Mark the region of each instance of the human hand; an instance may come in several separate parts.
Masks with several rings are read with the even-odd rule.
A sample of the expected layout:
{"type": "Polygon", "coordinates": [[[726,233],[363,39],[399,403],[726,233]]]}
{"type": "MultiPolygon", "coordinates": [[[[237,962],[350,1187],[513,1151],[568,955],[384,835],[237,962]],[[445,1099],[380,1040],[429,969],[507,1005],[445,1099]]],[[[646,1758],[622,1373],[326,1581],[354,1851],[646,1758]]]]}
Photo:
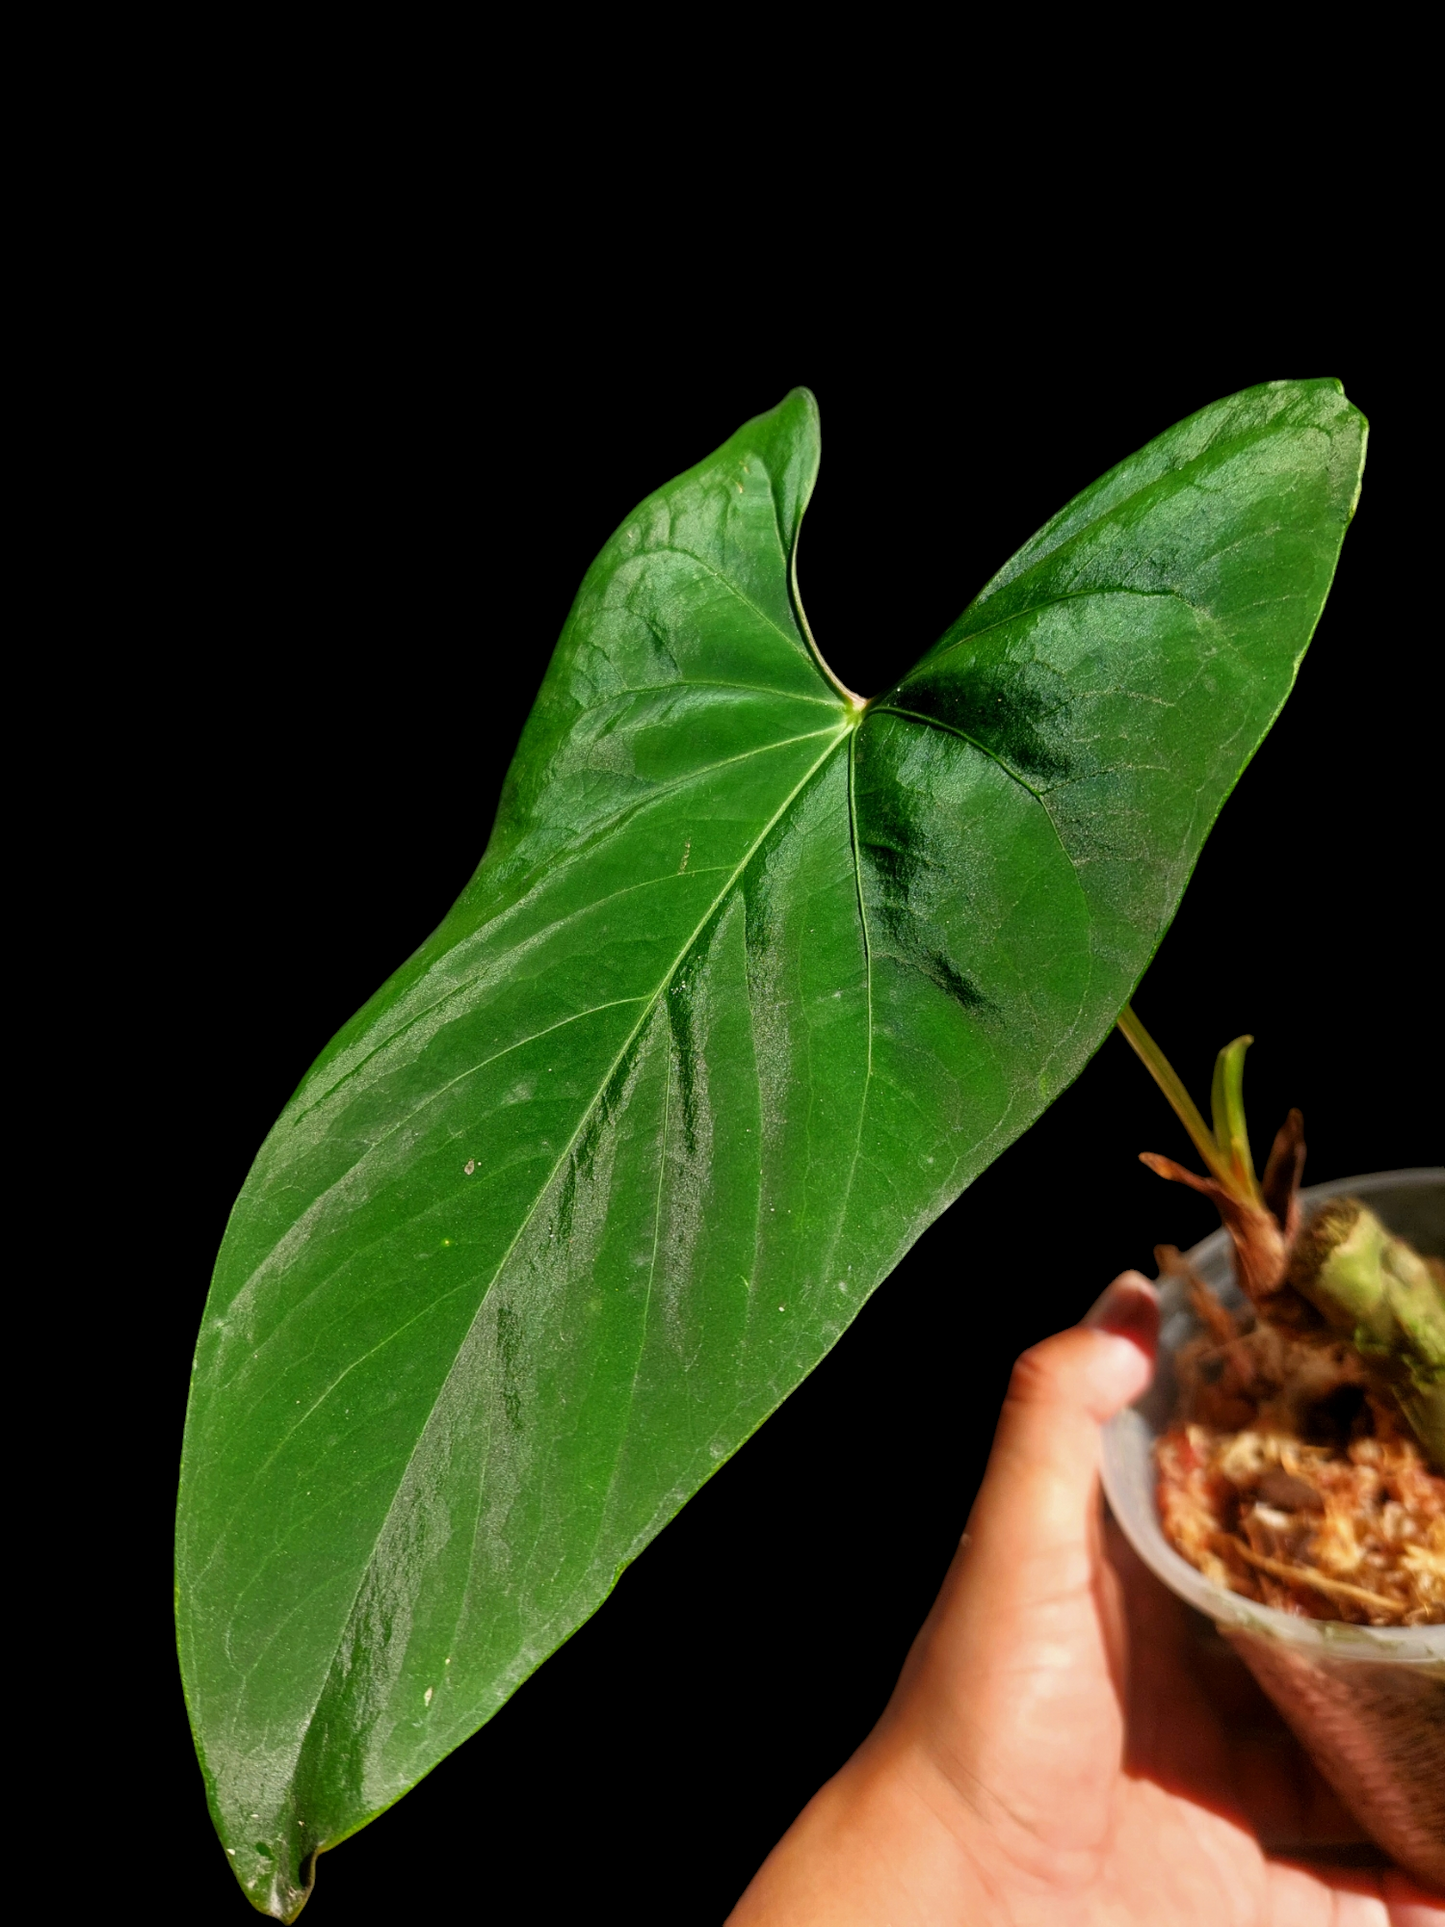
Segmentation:
{"type": "Polygon", "coordinates": [[[1081,1325],[1035,1346],[1018,1360],[968,1530],[880,1722],[856,1754],[807,1806],[739,1901],[728,1927],[1135,1927],[1441,1927],[1445,1906],[1389,1867],[1308,1864],[1301,1854],[1363,1840],[1229,1649],[1146,1571],[1101,1513],[1100,1426],[1145,1389],[1152,1372],[1159,1317],[1154,1289],[1139,1273],[1123,1273],[1081,1325]]]}

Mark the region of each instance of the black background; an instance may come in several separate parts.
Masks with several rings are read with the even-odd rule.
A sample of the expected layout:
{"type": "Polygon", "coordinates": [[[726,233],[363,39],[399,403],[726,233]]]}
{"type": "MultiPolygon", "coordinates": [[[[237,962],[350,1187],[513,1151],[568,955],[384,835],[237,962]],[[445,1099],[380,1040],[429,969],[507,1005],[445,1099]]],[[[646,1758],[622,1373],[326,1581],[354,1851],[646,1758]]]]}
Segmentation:
{"type": "MultiPolygon", "coordinates": [[[[1428,684],[1438,643],[1418,586],[1430,545],[1420,479],[1432,426],[1408,350],[1412,303],[1382,266],[1352,293],[1193,263],[1110,287],[1062,275],[971,277],[955,264],[805,262],[789,243],[728,282],[624,271],[603,285],[581,258],[529,293],[523,266],[409,244],[400,226],[377,245],[258,250],[262,271],[177,290],[98,440],[97,495],[120,503],[107,597],[119,637],[97,673],[101,781],[82,872],[130,999],[115,1161],[125,1168],[130,1311],[113,1338],[131,1376],[119,1433],[128,1476],[97,1513],[112,1624],[128,1624],[111,1713],[78,1744],[159,1854],[162,1917],[253,1919],[211,1831],[173,1665],[168,1541],[189,1356],[224,1218],[262,1137],[318,1049],[436,923],[481,856],[507,762],[575,588],[596,549],[637,500],[801,381],[819,395],[825,458],[801,553],[802,591],[819,644],[845,683],[870,694],[910,664],[1032,529],[1104,469],[1185,414],[1234,389],[1277,376],[1336,374],[1373,423],[1365,491],[1328,608],[1289,705],[1224,811],[1136,1006],[1201,1097],[1217,1047],[1252,1030],[1247,1091],[1258,1149],[1293,1102],[1305,1110],[1313,1180],[1438,1157],[1434,834],[1440,712],[1428,684]]],[[[1188,1151],[1142,1067],[1115,1035],[1052,1110],[927,1233],[820,1368],[625,1575],[612,1598],[488,1726],[391,1812],[323,1861],[307,1921],[353,1924],[426,1918],[719,1922],[782,1828],[875,1720],[962,1529],[1012,1358],[1027,1343],[1077,1318],[1116,1271],[1211,1229],[1208,1207],[1143,1170],[1138,1150],[1188,1151]],[[525,1879],[525,1911],[500,1898],[525,1879]]]]}

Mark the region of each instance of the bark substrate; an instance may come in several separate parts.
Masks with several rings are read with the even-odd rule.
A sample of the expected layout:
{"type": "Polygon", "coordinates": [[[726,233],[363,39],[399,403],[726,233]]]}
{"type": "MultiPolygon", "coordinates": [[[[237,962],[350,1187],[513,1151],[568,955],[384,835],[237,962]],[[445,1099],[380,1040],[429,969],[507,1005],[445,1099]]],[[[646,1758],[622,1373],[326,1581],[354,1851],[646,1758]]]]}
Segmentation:
{"type": "Polygon", "coordinates": [[[1175,1356],[1180,1389],[1176,1420],[1156,1444],[1160,1516],[1165,1534],[1182,1556],[1221,1587],[1290,1614],[1376,1626],[1415,1626],[1445,1622],[1445,1479],[1434,1474],[1390,1396],[1375,1385],[1355,1346],[1325,1329],[1294,1330],[1234,1317],[1200,1280],[1191,1276],[1190,1290],[1203,1331],[1175,1356]]]}

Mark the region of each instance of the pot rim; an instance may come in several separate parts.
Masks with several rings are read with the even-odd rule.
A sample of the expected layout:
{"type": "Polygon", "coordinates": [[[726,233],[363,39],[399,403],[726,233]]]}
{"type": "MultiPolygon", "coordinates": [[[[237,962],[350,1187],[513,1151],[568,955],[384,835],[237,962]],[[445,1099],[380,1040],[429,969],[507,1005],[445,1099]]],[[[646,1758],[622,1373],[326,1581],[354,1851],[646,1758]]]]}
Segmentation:
{"type": "MultiPolygon", "coordinates": [[[[1164,1536],[1158,1515],[1152,1447],[1162,1425],[1146,1408],[1159,1397],[1153,1386],[1103,1428],[1101,1478],[1111,1511],[1140,1559],[1178,1596],[1214,1621],[1222,1632],[1255,1632],[1301,1650],[1314,1658],[1392,1664],[1445,1666],[1445,1623],[1418,1627],[1370,1627],[1293,1615],[1247,1599],[1215,1584],[1173,1549],[1164,1536]]],[[[1372,1193],[1445,1187],[1445,1165],[1369,1173],[1304,1188],[1299,1196],[1306,1207],[1343,1194],[1366,1198],[1372,1193]]],[[[1243,1303],[1229,1265],[1229,1235],[1222,1227],[1184,1254],[1190,1263],[1227,1302],[1243,1303]]],[[[1160,1285],[1161,1328],[1160,1357],[1164,1362],[1197,1328],[1182,1280],[1173,1277],[1160,1285]]]]}

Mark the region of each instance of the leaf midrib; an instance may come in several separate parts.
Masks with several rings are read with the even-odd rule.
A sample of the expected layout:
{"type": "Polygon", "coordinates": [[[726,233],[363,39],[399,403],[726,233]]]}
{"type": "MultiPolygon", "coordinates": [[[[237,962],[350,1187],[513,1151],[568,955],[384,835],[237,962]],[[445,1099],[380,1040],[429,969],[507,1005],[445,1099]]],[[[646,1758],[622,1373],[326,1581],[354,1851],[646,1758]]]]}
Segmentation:
{"type": "Polygon", "coordinates": [[[427,1418],[397,1478],[393,1498],[380,1521],[368,1558],[360,1567],[357,1583],[337,1643],[308,1715],[296,1756],[300,1762],[317,1710],[332,1679],[337,1660],[376,1553],[412,1467],[488,1297],[586,1127],[608,1087],[667,988],[699,938],[769,836],[838,747],[854,733],[854,724],[844,721],[828,747],[802,777],[759,832],[676,955],[582,1111],[574,1131],[559,1154],[485,1286],[452,1363],[439,1386],[427,1418]]]}

